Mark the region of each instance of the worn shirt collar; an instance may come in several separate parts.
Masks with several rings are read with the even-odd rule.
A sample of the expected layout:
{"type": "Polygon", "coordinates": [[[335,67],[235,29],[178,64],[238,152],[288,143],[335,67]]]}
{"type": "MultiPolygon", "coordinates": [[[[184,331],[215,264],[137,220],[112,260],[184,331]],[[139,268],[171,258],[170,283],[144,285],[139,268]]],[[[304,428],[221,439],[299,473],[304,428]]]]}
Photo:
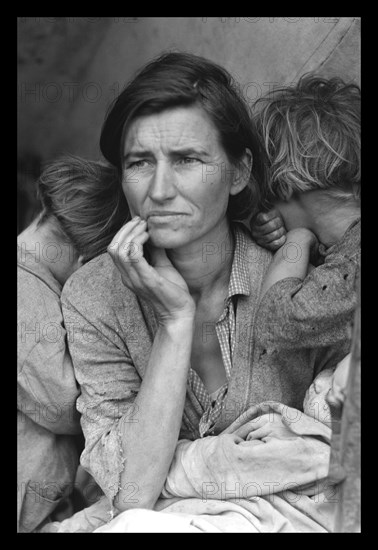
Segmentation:
{"type": "Polygon", "coordinates": [[[235,244],[234,254],[228,291],[228,299],[237,294],[250,295],[250,283],[248,265],[248,249],[249,241],[246,234],[240,225],[235,223],[232,227],[235,244]]]}

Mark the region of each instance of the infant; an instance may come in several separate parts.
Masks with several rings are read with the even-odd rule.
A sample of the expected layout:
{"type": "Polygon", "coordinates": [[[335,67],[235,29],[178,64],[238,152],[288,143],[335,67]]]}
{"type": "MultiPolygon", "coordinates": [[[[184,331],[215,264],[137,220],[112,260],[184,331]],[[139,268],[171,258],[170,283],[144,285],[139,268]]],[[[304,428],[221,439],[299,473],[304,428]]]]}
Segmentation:
{"type": "Polygon", "coordinates": [[[336,409],[341,409],[345,398],[351,358],[350,352],[337,366],[336,369],[326,369],[320,372],[307,391],[305,397],[303,405],[305,414],[312,417],[317,420],[331,427],[331,415],[330,406],[336,409]]]}
{"type": "MultiPolygon", "coordinates": [[[[340,415],[345,397],[350,365],[351,355],[350,353],[337,365],[336,369],[326,369],[320,372],[307,391],[303,402],[304,414],[325,425],[332,429],[331,406],[333,414],[335,412],[340,415]]],[[[271,437],[286,438],[295,436],[288,426],[280,413],[273,411],[262,415],[250,422],[251,430],[242,444],[257,445],[265,443],[264,438],[271,437]]]]}

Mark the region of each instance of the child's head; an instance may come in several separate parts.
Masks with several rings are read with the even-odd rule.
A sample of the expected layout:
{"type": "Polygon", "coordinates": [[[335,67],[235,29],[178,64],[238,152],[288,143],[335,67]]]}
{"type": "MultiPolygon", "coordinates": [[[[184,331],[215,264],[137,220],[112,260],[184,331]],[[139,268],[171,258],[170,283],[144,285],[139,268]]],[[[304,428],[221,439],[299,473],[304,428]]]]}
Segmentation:
{"type": "Polygon", "coordinates": [[[339,78],[328,79],[318,76],[309,74],[303,76],[296,85],[275,89],[256,102],[255,106],[259,110],[255,116],[259,131],[265,146],[269,161],[269,173],[268,182],[262,182],[264,188],[259,191],[264,200],[261,209],[269,207],[279,201],[286,201],[292,197],[312,190],[325,190],[333,197],[344,201],[360,199],[360,88],[355,84],[347,84],[339,78]]]}
{"type": "Polygon", "coordinates": [[[348,379],[351,355],[350,353],[337,365],[336,369],[331,368],[321,371],[310,386],[306,393],[303,405],[305,414],[327,425],[331,425],[331,418],[330,405],[337,407],[341,407],[345,397],[345,393],[348,379]]]}
{"type": "Polygon", "coordinates": [[[77,254],[81,256],[85,262],[104,252],[116,233],[125,222],[128,215],[127,203],[123,194],[116,169],[110,165],[98,162],[86,160],[75,156],[69,155],[51,163],[46,167],[37,182],[38,195],[42,205],[42,211],[38,223],[38,227],[50,221],[58,233],[72,244],[77,254]]]}

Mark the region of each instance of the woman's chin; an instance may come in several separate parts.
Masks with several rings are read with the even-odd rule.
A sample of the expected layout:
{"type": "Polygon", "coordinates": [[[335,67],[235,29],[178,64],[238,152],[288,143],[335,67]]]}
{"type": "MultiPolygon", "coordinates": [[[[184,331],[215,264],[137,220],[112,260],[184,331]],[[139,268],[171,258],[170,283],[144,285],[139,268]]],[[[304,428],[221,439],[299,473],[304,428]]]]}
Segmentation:
{"type": "Polygon", "coordinates": [[[170,249],[179,247],[186,243],[182,236],[178,235],[171,231],[167,231],[158,229],[154,229],[149,231],[149,235],[150,237],[149,242],[154,246],[158,248],[170,249]]]}

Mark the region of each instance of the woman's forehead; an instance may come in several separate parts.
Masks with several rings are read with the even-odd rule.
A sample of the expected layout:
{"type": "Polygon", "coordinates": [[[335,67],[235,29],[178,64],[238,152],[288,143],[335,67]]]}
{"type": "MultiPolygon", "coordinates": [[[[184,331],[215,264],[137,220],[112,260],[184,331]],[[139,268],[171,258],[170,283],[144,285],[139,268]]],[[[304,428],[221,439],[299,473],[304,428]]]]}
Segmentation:
{"type": "Polygon", "coordinates": [[[124,142],[124,152],[128,153],[131,149],[163,147],[169,148],[170,150],[179,149],[186,147],[211,149],[215,146],[219,145],[219,135],[217,129],[205,111],[200,106],[190,106],[186,107],[177,107],[168,109],[161,112],[142,116],[137,118],[132,122],[127,130],[124,142]]]}

